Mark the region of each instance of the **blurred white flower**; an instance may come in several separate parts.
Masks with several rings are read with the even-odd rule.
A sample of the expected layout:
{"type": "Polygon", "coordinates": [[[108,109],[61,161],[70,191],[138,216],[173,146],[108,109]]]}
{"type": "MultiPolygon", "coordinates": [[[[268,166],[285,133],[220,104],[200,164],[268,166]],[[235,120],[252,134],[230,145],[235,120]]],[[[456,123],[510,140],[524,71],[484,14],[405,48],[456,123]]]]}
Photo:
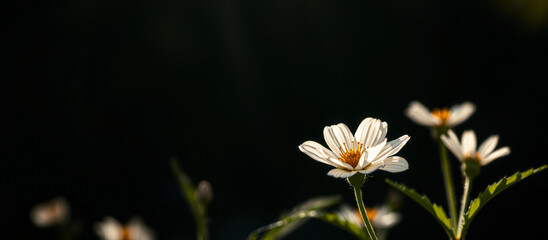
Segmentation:
{"type": "Polygon", "coordinates": [[[140,218],[133,218],[125,225],[120,224],[118,221],[111,217],[105,217],[105,220],[96,224],[96,233],[104,240],[153,240],[154,236],[151,230],[146,226],[142,222],[140,218]]]}
{"type": "Polygon", "coordinates": [[[373,118],[367,118],[362,121],[354,136],[345,124],[341,123],[337,125],[328,126],[324,128],[324,138],[331,151],[315,141],[307,141],[299,146],[300,150],[315,160],[336,167],[327,173],[329,175],[338,178],[348,178],[359,172],[363,174],[369,174],[378,169],[384,170],[390,172],[400,172],[408,169],[408,163],[404,158],[392,155],[396,154],[406,143],[411,138],[405,135],[395,140],[388,142],[385,137],[387,133],[387,123],[373,118]]]}
{"type": "Polygon", "coordinates": [[[67,202],[63,197],[58,197],[48,202],[37,205],[31,210],[31,219],[34,224],[39,227],[48,227],[61,224],[67,220],[69,216],[69,207],[67,202]]]}
{"type": "MultiPolygon", "coordinates": [[[[378,207],[372,208],[366,208],[368,218],[375,229],[388,229],[400,222],[401,216],[399,213],[391,211],[389,207],[384,205],[378,207]]],[[[347,206],[348,205],[343,205],[339,211],[338,210],[338,215],[342,218],[361,227],[365,227],[362,220],[358,209],[354,209],[347,206]]]]}
{"type": "Polygon", "coordinates": [[[495,151],[494,150],[498,142],[499,137],[496,135],[491,136],[483,142],[476,151],[476,136],[473,130],[468,130],[463,132],[460,143],[455,133],[450,129],[446,135],[442,135],[441,138],[446,147],[452,152],[459,161],[464,162],[470,160],[474,160],[478,162],[483,166],[498,158],[508,155],[510,152],[510,147],[503,147],[495,151]]]}
{"type": "Polygon", "coordinates": [[[405,112],[408,117],[415,122],[419,124],[424,126],[431,127],[443,126],[452,127],[461,123],[467,119],[472,115],[476,108],[474,104],[470,102],[465,102],[461,104],[455,105],[450,108],[442,108],[444,109],[435,108],[431,111],[427,109],[424,105],[417,101],[412,101],[409,105],[405,112]]]}

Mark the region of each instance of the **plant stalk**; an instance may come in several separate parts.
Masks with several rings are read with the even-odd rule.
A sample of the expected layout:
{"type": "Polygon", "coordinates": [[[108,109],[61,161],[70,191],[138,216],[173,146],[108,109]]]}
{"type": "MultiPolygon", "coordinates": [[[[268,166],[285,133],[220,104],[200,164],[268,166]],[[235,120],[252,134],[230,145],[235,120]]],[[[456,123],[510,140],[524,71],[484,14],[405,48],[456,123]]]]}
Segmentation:
{"type": "Polygon", "coordinates": [[[462,199],[458,225],[457,234],[456,238],[460,240],[464,239],[463,236],[464,235],[462,231],[463,230],[464,222],[464,217],[465,211],[468,205],[468,202],[471,190],[472,179],[465,175],[464,190],[462,199]]]}
{"type": "Polygon", "coordinates": [[[356,198],[357,203],[360,213],[361,216],[371,240],[378,240],[376,235],[370,222],[366,212],[362,197],[361,188],[358,186],[353,186],[356,198]]]}
{"type": "Polygon", "coordinates": [[[456,201],[454,185],[452,179],[451,168],[448,159],[447,150],[440,138],[438,138],[439,152],[440,154],[441,166],[444,179],[445,187],[450,213],[452,228],[454,232],[456,228],[457,218],[456,201]]]}
{"type": "Polygon", "coordinates": [[[207,228],[207,221],[206,217],[205,208],[202,204],[198,204],[198,213],[195,217],[196,224],[197,228],[197,239],[200,240],[208,240],[209,238],[207,228]]]}

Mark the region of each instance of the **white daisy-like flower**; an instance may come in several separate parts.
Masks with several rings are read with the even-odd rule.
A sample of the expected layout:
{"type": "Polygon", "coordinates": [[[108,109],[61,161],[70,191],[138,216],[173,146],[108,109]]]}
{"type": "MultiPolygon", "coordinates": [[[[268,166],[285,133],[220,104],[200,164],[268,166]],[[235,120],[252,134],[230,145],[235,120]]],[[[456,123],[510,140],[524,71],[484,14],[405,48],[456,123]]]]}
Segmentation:
{"type": "Polygon", "coordinates": [[[444,109],[435,108],[431,111],[418,101],[412,101],[409,105],[405,112],[408,117],[415,122],[419,124],[424,126],[431,127],[443,126],[452,127],[457,125],[461,123],[470,117],[474,112],[476,108],[474,104],[470,102],[465,102],[461,104],[455,105],[450,108],[442,108],[444,109]]]}
{"type": "Polygon", "coordinates": [[[104,240],[154,240],[154,235],[150,229],[142,223],[141,218],[133,218],[125,225],[120,224],[118,221],[111,217],[105,217],[105,220],[96,224],[96,233],[104,240]]]}
{"type": "Polygon", "coordinates": [[[31,211],[31,219],[34,224],[39,227],[48,227],[61,224],[67,220],[69,216],[69,207],[67,202],[63,197],[58,197],[48,202],[40,204],[34,207],[31,211]]]}
{"type": "Polygon", "coordinates": [[[464,162],[470,160],[474,160],[478,162],[483,166],[498,158],[508,155],[510,152],[510,148],[505,146],[494,151],[499,139],[498,135],[491,136],[483,142],[477,150],[476,149],[477,142],[476,141],[476,136],[473,130],[468,130],[463,132],[460,143],[455,133],[450,129],[446,135],[442,135],[441,138],[446,147],[452,152],[459,161],[464,162]]]}
{"type": "Polygon", "coordinates": [[[327,173],[329,175],[338,178],[348,178],[359,172],[363,174],[369,174],[379,169],[394,173],[404,171],[408,169],[408,163],[404,158],[397,156],[391,156],[398,153],[410,138],[408,135],[404,135],[399,138],[389,142],[385,137],[387,133],[387,123],[373,118],[367,118],[362,121],[354,136],[345,124],[341,123],[324,128],[324,138],[331,151],[315,141],[307,141],[299,146],[300,150],[315,160],[336,167],[327,173]]]}
{"type": "MultiPolygon", "coordinates": [[[[369,220],[375,229],[388,229],[400,222],[401,216],[400,214],[391,210],[388,206],[382,204],[382,206],[371,208],[366,208],[367,215],[369,220]]],[[[346,220],[360,227],[365,227],[361,218],[361,215],[358,209],[352,208],[344,204],[337,213],[341,218],[346,220]]]]}

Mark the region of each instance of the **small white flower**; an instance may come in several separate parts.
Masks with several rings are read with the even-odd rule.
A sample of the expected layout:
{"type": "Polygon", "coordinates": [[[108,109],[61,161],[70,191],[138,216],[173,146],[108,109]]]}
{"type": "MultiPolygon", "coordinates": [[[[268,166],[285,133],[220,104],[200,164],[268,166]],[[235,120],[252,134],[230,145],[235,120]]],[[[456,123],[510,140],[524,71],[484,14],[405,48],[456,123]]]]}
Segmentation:
{"type": "Polygon", "coordinates": [[[445,126],[452,127],[461,123],[467,119],[472,115],[475,110],[475,105],[470,102],[465,102],[461,104],[452,106],[451,108],[442,108],[444,109],[435,108],[431,111],[427,109],[424,105],[417,101],[413,101],[406,110],[406,114],[410,119],[419,124],[425,126],[430,127],[445,126]]]}
{"type": "Polygon", "coordinates": [[[408,163],[404,158],[392,155],[396,154],[406,143],[411,138],[406,135],[387,143],[387,139],[385,137],[387,133],[387,123],[373,118],[367,118],[362,121],[354,136],[345,124],[341,123],[324,128],[324,138],[331,151],[315,141],[307,141],[299,146],[300,150],[315,160],[336,167],[327,173],[329,175],[338,178],[348,178],[359,172],[363,174],[369,174],[379,169],[394,173],[404,171],[408,169],[408,163]]]}
{"type": "Polygon", "coordinates": [[[69,207],[67,202],[63,197],[58,197],[48,202],[35,206],[31,211],[31,219],[34,224],[39,227],[48,227],[61,224],[68,219],[69,215],[69,207]]]}
{"type": "MultiPolygon", "coordinates": [[[[372,208],[366,208],[367,215],[369,220],[375,229],[388,229],[400,222],[401,216],[399,213],[391,211],[388,206],[382,205],[383,206],[372,208]]],[[[361,218],[361,215],[358,209],[353,209],[344,204],[338,212],[338,215],[342,218],[356,225],[361,227],[365,227],[361,218]]]]}
{"type": "Polygon", "coordinates": [[[154,236],[151,230],[146,226],[142,222],[140,218],[133,218],[125,225],[120,224],[118,221],[111,217],[105,217],[104,221],[96,224],[96,233],[104,240],[153,240],[154,236]]]}
{"type": "Polygon", "coordinates": [[[473,130],[464,131],[461,138],[460,142],[455,133],[450,129],[446,135],[442,135],[441,138],[446,147],[452,152],[459,161],[464,162],[470,160],[474,160],[479,162],[481,166],[487,165],[487,164],[496,159],[507,155],[511,152],[509,147],[503,147],[495,151],[494,150],[498,142],[499,137],[496,135],[491,136],[483,142],[476,151],[476,136],[473,130]]]}

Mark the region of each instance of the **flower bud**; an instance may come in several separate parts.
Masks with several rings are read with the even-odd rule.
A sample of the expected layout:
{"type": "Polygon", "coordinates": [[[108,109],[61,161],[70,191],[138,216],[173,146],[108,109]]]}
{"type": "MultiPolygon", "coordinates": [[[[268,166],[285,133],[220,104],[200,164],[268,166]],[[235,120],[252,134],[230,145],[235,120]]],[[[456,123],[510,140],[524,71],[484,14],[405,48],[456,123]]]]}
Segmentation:
{"type": "Polygon", "coordinates": [[[206,204],[210,202],[213,198],[213,191],[211,185],[208,181],[204,180],[202,181],[200,181],[196,189],[196,198],[198,201],[206,204]]]}

